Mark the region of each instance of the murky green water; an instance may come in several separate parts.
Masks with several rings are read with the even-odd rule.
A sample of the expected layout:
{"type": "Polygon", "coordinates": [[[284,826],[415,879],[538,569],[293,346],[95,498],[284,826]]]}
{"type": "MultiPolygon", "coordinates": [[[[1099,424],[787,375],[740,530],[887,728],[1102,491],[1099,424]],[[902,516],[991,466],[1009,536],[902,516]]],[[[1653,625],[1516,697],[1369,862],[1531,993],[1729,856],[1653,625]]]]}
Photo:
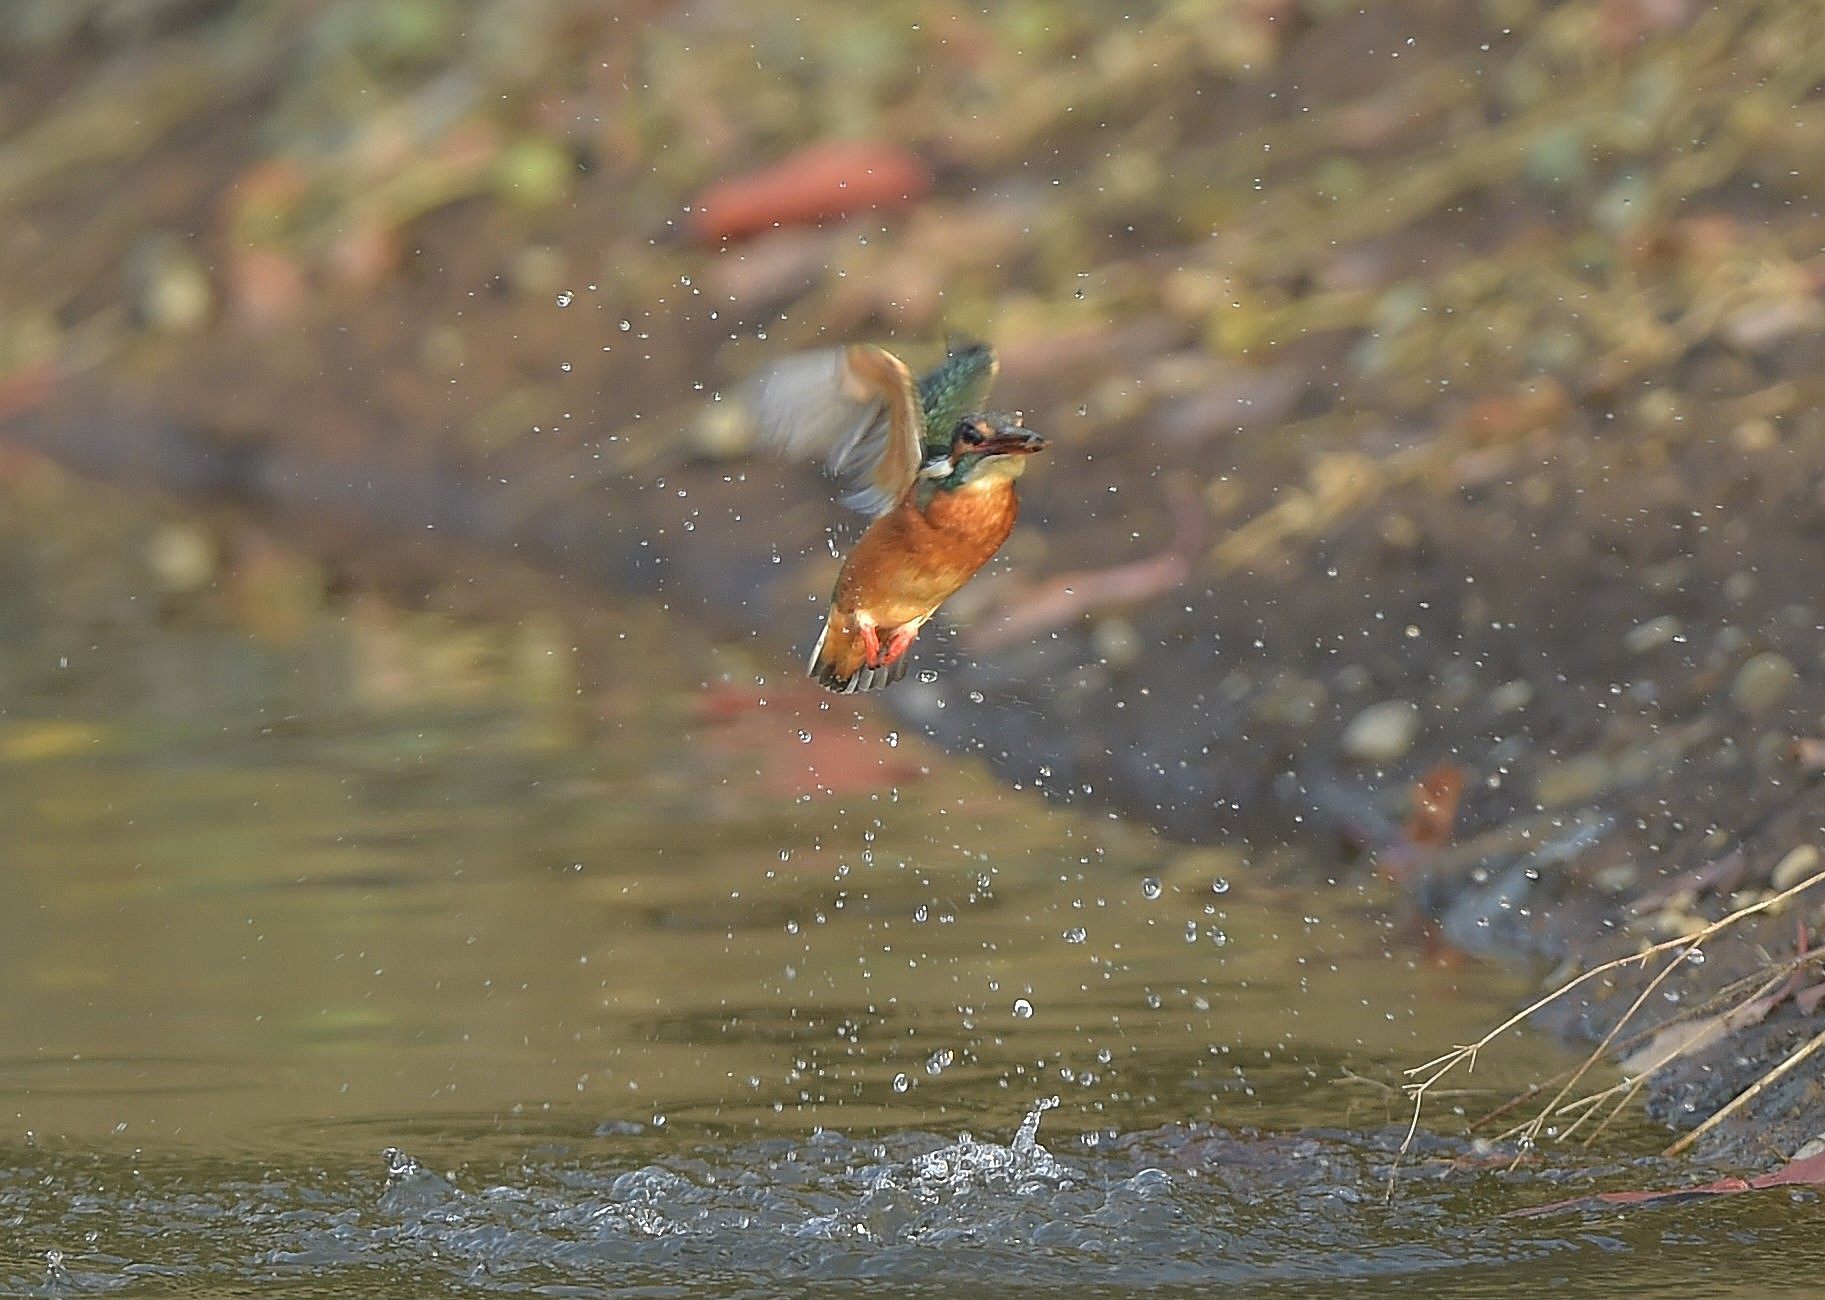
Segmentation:
{"type": "MultiPolygon", "coordinates": [[[[327,589],[314,565],[240,524],[206,532],[46,478],[0,484],[0,1183],[0,1292],[148,1294],[789,1294],[874,1287],[925,1294],[1250,1289],[1300,1294],[1346,1285],[1499,1292],[1523,1282],[1593,1295],[1688,1281],[1699,1265],[1777,1288],[1817,1267],[1811,1198],[1775,1195],[1631,1216],[1499,1217],[1591,1185],[1570,1164],[1513,1174],[1469,1160],[1457,1140],[1430,1142],[1391,1206],[1381,1198],[1399,1128],[1382,1084],[1505,1011],[1522,988],[1519,974],[1434,964],[1357,886],[1270,890],[1241,853],[1179,851],[1097,817],[1049,808],[799,685],[787,665],[764,687],[742,652],[703,646],[647,608],[588,608],[528,580],[448,581],[413,599],[327,589]],[[1036,1135],[1021,1120],[1056,1096],[1036,1135]]],[[[1534,1041],[1477,1077],[1497,1092],[1561,1062],[1559,1048],[1534,1041]]]]}

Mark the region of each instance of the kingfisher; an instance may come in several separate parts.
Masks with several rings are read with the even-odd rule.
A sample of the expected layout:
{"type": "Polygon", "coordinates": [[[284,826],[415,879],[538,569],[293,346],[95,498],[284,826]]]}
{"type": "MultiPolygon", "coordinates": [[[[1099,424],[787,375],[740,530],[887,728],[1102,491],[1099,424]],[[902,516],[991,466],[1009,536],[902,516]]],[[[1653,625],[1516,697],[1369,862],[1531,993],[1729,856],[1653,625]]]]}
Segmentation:
{"type": "Polygon", "coordinates": [[[872,520],[840,568],[826,621],[809,663],[809,676],[839,694],[884,688],[906,675],[908,651],[928,618],[996,553],[1012,531],[1019,510],[1015,485],[1029,456],[1046,448],[1046,439],[1024,427],[1020,413],[993,413],[982,408],[999,368],[994,349],[978,342],[952,347],[937,366],[918,380],[902,360],[878,345],[860,344],[791,357],[755,378],[750,403],[762,439],[787,455],[819,455],[844,489],[841,501],[872,520]]]}

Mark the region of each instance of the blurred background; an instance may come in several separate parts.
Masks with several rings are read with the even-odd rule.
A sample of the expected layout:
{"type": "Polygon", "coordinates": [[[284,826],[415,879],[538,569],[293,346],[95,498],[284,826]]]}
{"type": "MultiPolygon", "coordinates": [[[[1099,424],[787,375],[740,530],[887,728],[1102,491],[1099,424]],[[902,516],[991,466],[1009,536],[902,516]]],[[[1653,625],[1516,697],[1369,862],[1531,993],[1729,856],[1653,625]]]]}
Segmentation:
{"type": "MultiPolygon", "coordinates": [[[[545,1215],[517,1268],[556,1270],[574,1161],[676,1165],[699,1145],[812,1133],[1012,1132],[1037,1098],[1060,1092],[1059,1144],[1192,1122],[1379,1131],[1406,1103],[1386,1085],[1520,999],[1527,957],[1577,961],[1689,933],[1815,868],[1825,749],[1816,573],[1825,562],[1824,249],[1825,13],[1797,0],[1517,0],[614,4],[565,0],[12,0],[0,9],[0,889],[0,1136],[18,1173],[0,1199],[28,1229],[8,1277],[38,1282],[79,1174],[35,1144],[111,1151],[151,1140],[177,1183],[246,1152],[280,1169],[269,1195],[299,1209],[313,1180],[359,1185],[383,1144],[522,1175],[545,1215]],[[960,336],[992,340],[1004,361],[997,400],[1053,439],[1007,549],[921,642],[916,674],[880,701],[828,701],[799,675],[840,550],[855,533],[813,472],[754,459],[735,398],[742,378],[796,350],[869,338],[923,365],[960,336]]],[[[1313,1225],[1293,1177],[1241,1227],[1194,1206],[1153,1245],[1201,1252],[1228,1230],[1289,1268],[1350,1273],[1412,1224],[1313,1225]]],[[[1737,1091],[1805,1025],[1789,1006],[1655,1078],[1653,1114],[1688,1124],[1737,1091]]],[[[1797,947],[1790,914],[1685,979],[1691,1004],[1797,947]]],[[[246,1250],[365,1268],[398,1243],[376,1238],[258,1237],[246,1250]]],[[[1730,1142],[1816,1133],[1816,1102],[1773,1088],[1730,1142]]],[[[774,1183],[784,1221],[809,1214],[766,1150],[721,1146],[716,1168],[774,1183]]],[[[1392,1148],[1363,1137],[1324,1176],[1375,1196],[1392,1148]]],[[[790,1277],[805,1261],[741,1235],[715,1266],[790,1277]]],[[[226,1268],[201,1215],[170,1267],[226,1268]]],[[[629,1224],[656,1194],[603,1176],[598,1193],[629,1224]]],[[[1085,1230],[1121,1285],[1139,1240],[1085,1230]]],[[[1421,1212],[1484,1215],[1487,1189],[1421,1212]]],[[[1028,1220],[964,1218],[1028,1244],[1028,1220]]],[[[1475,1237],[1454,1265],[1519,1248],[1475,1237]]]]}

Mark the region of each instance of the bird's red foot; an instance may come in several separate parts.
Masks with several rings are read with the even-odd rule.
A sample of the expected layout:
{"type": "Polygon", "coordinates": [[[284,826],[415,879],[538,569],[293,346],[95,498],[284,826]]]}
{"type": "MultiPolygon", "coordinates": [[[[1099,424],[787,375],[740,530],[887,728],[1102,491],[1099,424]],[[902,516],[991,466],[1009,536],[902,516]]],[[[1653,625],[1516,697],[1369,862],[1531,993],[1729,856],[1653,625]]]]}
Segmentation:
{"type": "Polygon", "coordinates": [[[872,623],[858,623],[857,631],[863,647],[865,666],[872,668],[880,667],[882,648],[876,628],[872,623]]]}
{"type": "Polygon", "coordinates": [[[893,664],[904,655],[916,638],[918,631],[914,628],[903,626],[892,631],[877,666],[885,666],[893,664]]]}

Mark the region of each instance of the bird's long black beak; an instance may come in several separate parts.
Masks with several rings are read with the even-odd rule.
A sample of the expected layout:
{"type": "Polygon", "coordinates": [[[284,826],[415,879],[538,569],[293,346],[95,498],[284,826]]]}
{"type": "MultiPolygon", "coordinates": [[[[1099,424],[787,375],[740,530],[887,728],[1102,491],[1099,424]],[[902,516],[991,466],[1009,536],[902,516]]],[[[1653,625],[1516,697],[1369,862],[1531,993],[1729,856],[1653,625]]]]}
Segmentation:
{"type": "Polygon", "coordinates": [[[1024,427],[1017,417],[998,423],[994,435],[985,442],[981,450],[988,454],[1032,454],[1045,450],[1048,441],[1040,434],[1024,427]]]}

